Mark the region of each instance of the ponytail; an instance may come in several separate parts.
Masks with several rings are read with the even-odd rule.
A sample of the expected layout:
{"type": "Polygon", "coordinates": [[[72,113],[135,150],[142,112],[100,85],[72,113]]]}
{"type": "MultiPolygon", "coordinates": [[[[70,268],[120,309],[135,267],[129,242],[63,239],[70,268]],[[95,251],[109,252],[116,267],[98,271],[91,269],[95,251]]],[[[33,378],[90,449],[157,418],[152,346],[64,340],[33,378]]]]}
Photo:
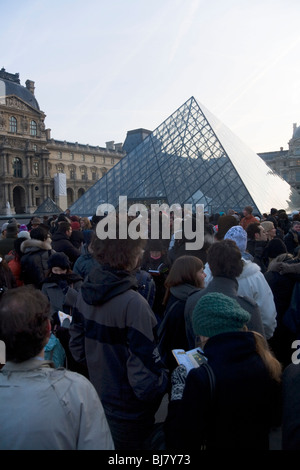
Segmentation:
{"type": "Polygon", "coordinates": [[[282,366],[271,351],[265,338],[260,334],[254,331],[251,332],[254,334],[256,345],[256,350],[259,355],[262,359],[269,372],[271,377],[277,382],[281,382],[282,370],[282,366]]]}

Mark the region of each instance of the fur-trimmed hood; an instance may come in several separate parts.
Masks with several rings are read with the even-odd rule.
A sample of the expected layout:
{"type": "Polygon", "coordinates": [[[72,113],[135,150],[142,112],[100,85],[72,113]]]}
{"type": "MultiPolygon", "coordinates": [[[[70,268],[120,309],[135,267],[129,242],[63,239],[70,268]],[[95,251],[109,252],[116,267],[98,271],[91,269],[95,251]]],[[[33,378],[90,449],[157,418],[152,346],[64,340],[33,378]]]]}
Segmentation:
{"type": "Polygon", "coordinates": [[[51,250],[52,248],[50,239],[48,239],[44,241],[33,239],[27,239],[22,243],[20,248],[22,253],[26,253],[33,252],[41,250],[51,250]]]}

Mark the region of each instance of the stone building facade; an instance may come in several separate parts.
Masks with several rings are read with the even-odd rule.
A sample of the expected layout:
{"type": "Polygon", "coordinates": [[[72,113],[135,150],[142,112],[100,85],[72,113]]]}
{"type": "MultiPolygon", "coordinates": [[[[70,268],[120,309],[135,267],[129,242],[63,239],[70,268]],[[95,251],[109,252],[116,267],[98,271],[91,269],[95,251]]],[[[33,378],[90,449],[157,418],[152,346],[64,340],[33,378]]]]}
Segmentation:
{"type": "Polygon", "coordinates": [[[45,127],[45,113],[40,108],[34,94],[35,83],[28,79],[23,87],[20,83],[19,74],[7,73],[3,67],[0,71],[0,215],[13,214],[34,213],[44,200],[51,198],[63,211],[72,204],[111,168],[123,158],[126,153],[122,149],[122,144],[116,144],[112,141],[106,143],[106,147],[92,146],[57,140],[51,137],[51,131],[45,127]],[[65,174],[65,195],[57,194],[55,187],[55,179],[60,174],[65,174]]]}
{"type": "Polygon", "coordinates": [[[280,175],[284,179],[294,188],[300,193],[300,127],[295,122],[293,125],[293,133],[291,138],[288,143],[289,147],[287,151],[280,147],[280,151],[267,152],[258,154],[267,164],[270,168],[280,175]]]}

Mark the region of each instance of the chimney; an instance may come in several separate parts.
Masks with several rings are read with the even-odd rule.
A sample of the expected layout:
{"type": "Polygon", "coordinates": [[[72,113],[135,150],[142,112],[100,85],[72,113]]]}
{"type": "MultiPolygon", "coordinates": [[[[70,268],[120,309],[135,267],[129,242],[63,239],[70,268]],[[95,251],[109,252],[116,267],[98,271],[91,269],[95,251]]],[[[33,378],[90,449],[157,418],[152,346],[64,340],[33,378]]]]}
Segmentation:
{"type": "Polygon", "coordinates": [[[30,80],[26,80],[25,85],[26,83],[26,87],[34,96],[35,85],[34,87],[35,82],[30,80]]]}
{"type": "Polygon", "coordinates": [[[106,149],[109,150],[115,150],[114,141],[108,141],[110,142],[106,142],[106,149]]]}

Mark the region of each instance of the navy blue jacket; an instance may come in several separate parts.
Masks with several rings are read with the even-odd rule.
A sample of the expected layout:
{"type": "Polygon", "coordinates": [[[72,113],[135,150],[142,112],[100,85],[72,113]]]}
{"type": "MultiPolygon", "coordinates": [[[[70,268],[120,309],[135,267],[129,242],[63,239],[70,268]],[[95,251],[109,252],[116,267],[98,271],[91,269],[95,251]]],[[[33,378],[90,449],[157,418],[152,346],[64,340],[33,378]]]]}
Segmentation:
{"type": "Polygon", "coordinates": [[[215,396],[212,403],[208,376],[206,370],[201,367],[191,370],[187,377],[186,383],[182,400],[170,401],[165,427],[167,450],[199,450],[200,444],[204,438],[208,438],[207,449],[238,450],[242,449],[257,450],[267,450],[269,445],[268,440],[270,427],[280,423],[281,407],[280,397],[281,389],[279,383],[270,378],[269,374],[261,358],[257,353],[255,340],[253,332],[236,332],[216,335],[208,340],[204,348],[204,352],[214,372],[216,381],[215,396]]]}

